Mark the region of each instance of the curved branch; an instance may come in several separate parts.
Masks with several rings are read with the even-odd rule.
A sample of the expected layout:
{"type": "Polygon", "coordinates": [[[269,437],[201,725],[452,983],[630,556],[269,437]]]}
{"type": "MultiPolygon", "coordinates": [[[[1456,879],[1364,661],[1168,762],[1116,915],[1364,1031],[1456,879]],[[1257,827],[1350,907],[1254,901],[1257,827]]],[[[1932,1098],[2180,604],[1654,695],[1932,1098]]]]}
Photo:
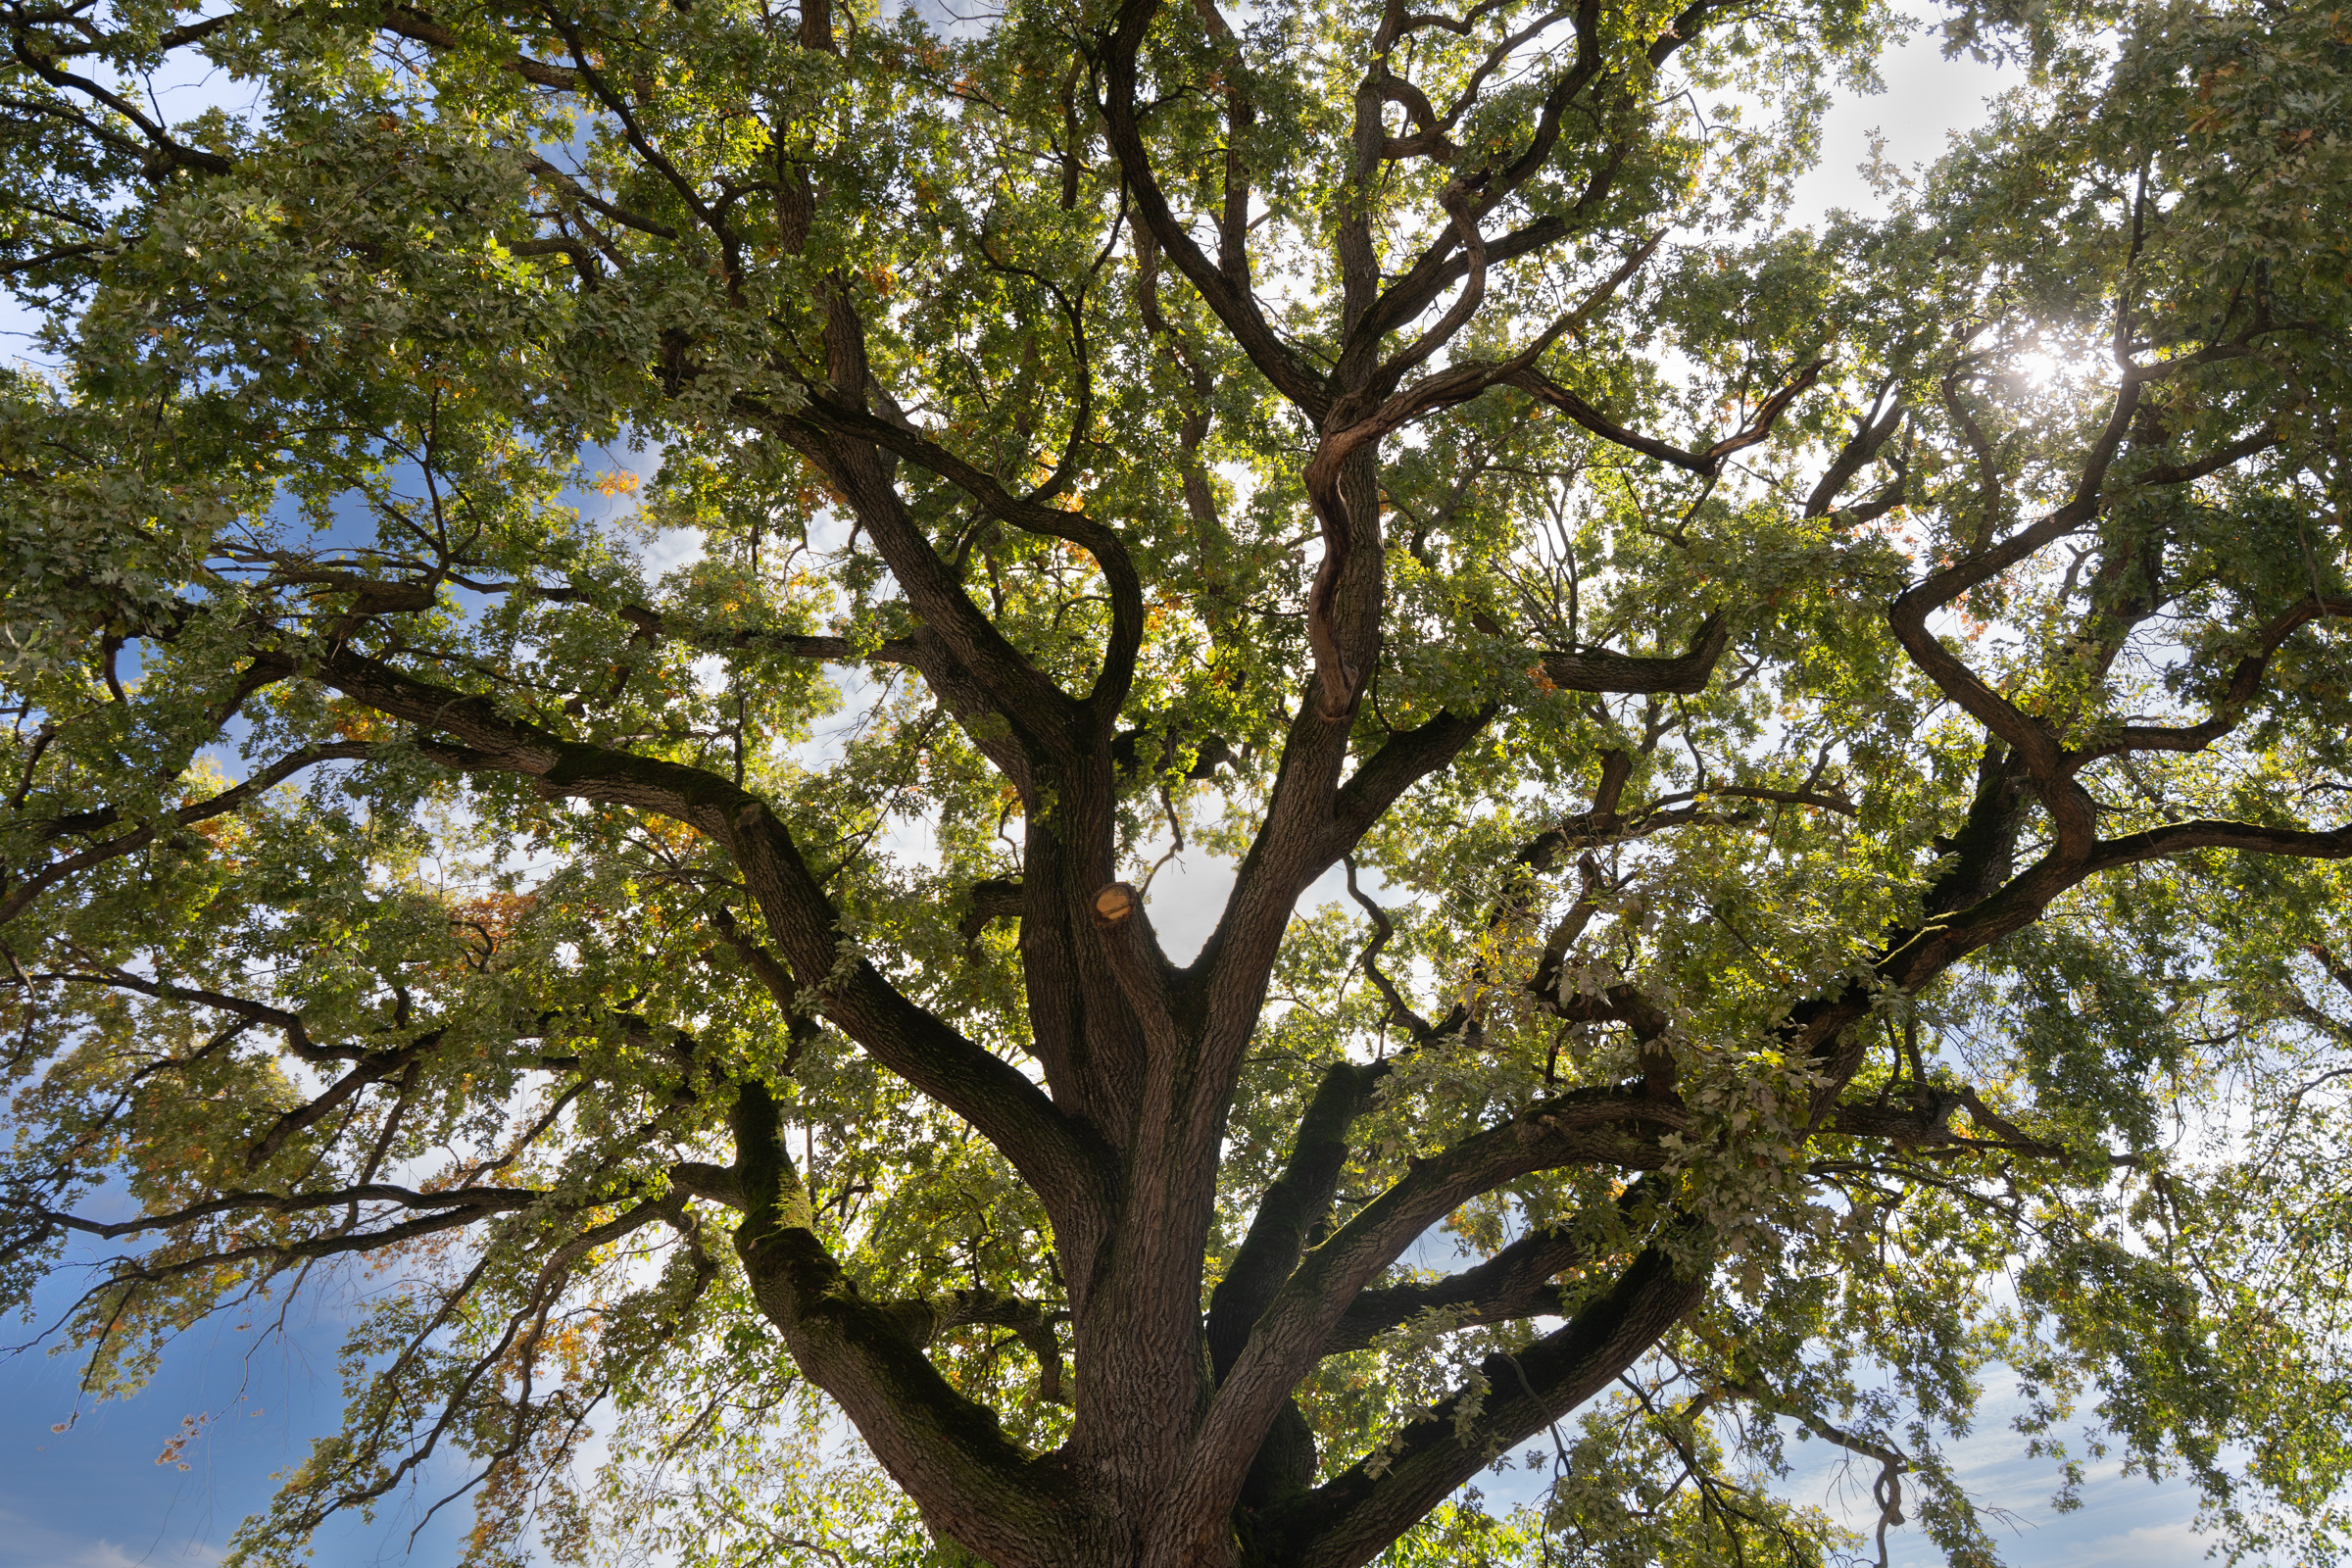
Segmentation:
{"type": "MultiPolygon", "coordinates": [[[[385,31],[438,50],[455,50],[465,46],[464,38],[420,8],[397,4],[387,7],[379,23],[385,31]]],[[[578,89],[580,79],[575,72],[517,53],[503,63],[503,68],[537,85],[567,91],[578,89]]]]}
{"type": "Polygon", "coordinates": [[[1767,397],[1740,430],[1698,453],[1631,430],[1613,421],[1579,395],[1533,368],[1516,370],[1507,380],[1606,441],[1707,478],[1716,477],[1727,458],[1768,439],[1775,425],[1794,400],[1813,385],[1828,362],[1819,360],[1800,368],[1793,379],[1767,397]]]}
{"type": "Polygon", "coordinates": [[[1213,1515],[1231,1503],[1264,1436],[1360,1291],[1431,1226],[1472,1198],[1528,1172],[1578,1164],[1606,1164],[1643,1170],[1665,1162],[1660,1137],[1686,1124],[1678,1102],[1613,1087],[1578,1090],[1546,1102],[1423,1161],[1310,1251],[1261,1314],[1209,1408],[1174,1497],[1179,1513],[1213,1515]]]}
{"type": "MultiPolygon", "coordinates": [[[[1929,615],[2061,538],[2089,524],[2113,500],[2102,487],[2137,405],[2140,389],[2181,362],[2174,361],[2152,369],[2132,368],[2124,374],[2108,420],[2080,470],[2072,499],[1996,546],[1974,553],[1927,576],[1887,606],[1888,624],[1914,663],[1947,696],[2009,747],[2050,812],[2060,860],[2077,861],[2091,853],[2096,838],[2090,799],[2073,776],[2077,766],[2049,725],[2003,698],[1927,627],[1929,615]]],[[[2120,489],[2189,482],[2276,445],[2277,436],[2266,426],[2193,464],[2151,467],[2120,489]]]]}
{"type": "Polygon", "coordinates": [[[1701,1265],[1687,1273],[1678,1253],[1689,1250],[1689,1238],[1677,1236],[1656,1241],[1639,1255],[1608,1292],[1583,1308],[1567,1324],[1512,1356],[1494,1353],[1482,1362],[1479,1379],[1410,1424],[1368,1458],[1264,1520],[1265,1533],[1289,1548],[1283,1560],[1307,1568],[1358,1568],[1492,1461],[1494,1452],[1513,1446],[1585,1402],[1630,1367],[1704,1298],[1710,1271],[1701,1265]]]}
{"type": "Polygon", "coordinates": [[[1004,1296],[982,1286],[903,1303],[885,1303],[880,1309],[899,1314],[912,1342],[926,1348],[941,1334],[965,1326],[978,1325],[1007,1328],[1037,1360],[1039,1368],[1038,1398],[1051,1403],[1067,1403],[1060,1345],[1053,1324],[1059,1318],[1067,1319],[1067,1311],[1056,1311],[1035,1301],[1004,1296]]]}
{"type": "MultiPolygon", "coordinates": [[[[377,755],[378,747],[367,742],[341,742],[307,746],[278,759],[235,786],[174,811],[168,821],[184,828],[239,808],[302,770],[324,760],[363,760],[377,755]]],[[[132,853],[154,842],[160,829],[150,824],[47,865],[0,897],[0,926],[17,917],[44,892],[74,873],[132,853]]],[[[45,837],[101,830],[121,820],[117,808],[110,807],[46,824],[45,837]]]]}
{"type": "Polygon", "coordinates": [[[923,1500],[926,1518],[972,1549],[994,1557],[1027,1560],[1037,1544],[1065,1529],[1057,1491],[1003,1432],[989,1408],[957,1393],[934,1367],[909,1330],[937,1323],[933,1307],[923,1302],[917,1323],[905,1311],[864,1301],[814,1230],[808,1197],[782,1145],[777,1105],[762,1084],[745,1083],[729,1118],[737,1148],[736,1171],[748,1203],[734,1243],[760,1310],[778,1327],[802,1371],[838,1400],[877,1458],[901,1486],[923,1500]]]}
{"type": "Polygon", "coordinates": [[[1553,1281],[1563,1271],[1594,1259],[1594,1244],[1569,1227],[1546,1227],[1512,1242],[1484,1262],[1433,1282],[1365,1289],[1356,1297],[1321,1348],[1326,1357],[1367,1348],[1381,1335],[1430,1311],[1446,1311],[1453,1324],[1463,1327],[1566,1313],[1569,1298],[1553,1281]]]}
{"type": "Polygon", "coordinates": [[[1232,279],[1203,254],[1171,209],[1152,164],[1137,118],[1138,57],[1161,0],[1125,0],[1101,57],[1108,90],[1102,108],[1108,141],[1139,213],[1160,249],[1167,254],[1276,389],[1319,422],[1331,401],[1324,379],[1303,357],[1279,338],[1249,286],[1232,279]]]}
{"type": "Polygon", "coordinates": [[[1311,881],[1354,847],[1398,798],[1423,779],[1447,767],[1485,729],[1499,710],[1492,705],[1468,715],[1443,710],[1437,716],[1412,729],[1396,732],[1338,788],[1332,805],[1327,838],[1307,879],[1311,881]]]}
{"type": "MultiPolygon", "coordinates": [[[[1396,279],[1365,315],[1356,330],[1382,338],[1419,316],[1442,292],[1468,273],[1468,261],[1455,254],[1451,227],[1404,273],[1396,279]]],[[[1489,267],[1540,251],[1567,237],[1571,227],[1558,215],[1544,215],[1487,243],[1486,251],[1489,267]]]]}
{"type": "MultiPolygon", "coordinates": [[[[1457,171],[1454,178],[1479,194],[1464,210],[1473,224],[1497,209],[1545,165],[1558,138],[1568,105],[1604,71],[1599,36],[1600,9],[1596,0],[1581,0],[1573,14],[1578,45],[1576,59],[1544,97],[1526,146],[1504,166],[1457,171]]],[[[1462,233],[1450,222],[1392,286],[1365,302],[1360,316],[1352,321],[1341,362],[1344,368],[1367,363],[1386,334],[1418,316],[1452,276],[1471,270],[1471,263],[1453,254],[1462,233]]],[[[1544,244],[1567,233],[1566,223],[1553,217],[1538,220],[1521,232],[1544,231],[1544,244]]],[[[1464,103],[1477,92],[1476,77],[1465,93],[1464,103]]],[[[1489,263],[1500,256],[1490,250],[1489,263]]]]}
{"type": "Polygon", "coordinates": [[[2352,597],[2309,597],[2276,616],[2256,634],[2255,651],[2240,660],[2209,718],[2188,726],[2125,724],[2106,742],[2067,753],[2069,768],[2078,768],[2100,758],[2137,751],[2197,752],[2230,732],[2243,720],[2245,710],[2260,692],[2271,659],[2291,633],[2320,618],[2352,616],[2352,597]]]}
{"type": "Polygon", "coordinates": [[[1545,678],[1556,688],[1587,692],[1692,695],[1704,690],[1730,640],[1731,624],[1721,611],[1706,615],[1684,654],[1667,658],[1636,657],[1599,649],[1546,652],[1539,656],[1545,678]]]}
{"type": "Polygon", "coordinates": [[[906,997],[841,939],[835,912],[782,822],[760,797],[710,771],[563,739],[538,726],[502,715],[486,698],[425,683],[387,664],[347,651],[328,655],[314,672],[319,680],[386,714],[455,737],[461,746],[429,748],[430,755],[466,770],[514,772],[535,779],[544,794],[650,810],[697,829],[733,856],[807,1004],[820,1008],[876,1060],[967,1120],[1006,1155],[1061,1222],[1080,1223],[1079,1211],[1098,1200],[1099,1154],[1035,1083],[906,997]]]}
{"type": "Polygon", "coordinates": [[[1378,961],[1379,954],[1394,937],[1395,927],[1386,910],[1358,888],[1354,858],[1343,858],[1347,889],[1351,899],[1363,908],[1375,927],[1375,933],[1355,961],[1370,979],[1387,1006],[1380,1025],[1403,1024],[1417,1046],[1428,1046],[1463,1028],[1470,1018],[1464,1005],[1458,1002],[1441,1024],[1434,1026],[1409,1005],[1378,961]]]}
{"type": "MultiPolygon", "coordinates": [[[[907,426],[814,392],[798,417],[819,430],[846,435],[918,465],[964,490],[991,515],[1025,532],[1077,544],[1094,558],[1102,574],[1112,609],[1112,624],[1098,682],[1088,701],[1099,713],[1114,716],[1127,692],[1144,629],[1143,588],[1131,554],[1117,532],[1081,513],[1049,506],[1036,498],[1011,496],[993,475],[907,426]]],[[[900,529],[894,517],[883,517],[890,535],[876,534],[904,585],[908,581],[899,559],[906,555],[925,584],[926,597],[938,600],[954,626],[939,626],[944,634],[970,638],[992,664],[1004,659],[990,639],[1025,668],[1029,677],[1018,682],[1022,703],[1042,710],[1053,706],[1035,687],[1069,700],[1004,641],[948,574],[947,566],[910,523],[900,529]],[[965,608],[957,614],[948,594],[965,608]],[[980,637],[978,626],[988,627],[989,639],[980,637]]],[[[959,649],[957,654],[977,670],[983,668],[959,649]]]]}

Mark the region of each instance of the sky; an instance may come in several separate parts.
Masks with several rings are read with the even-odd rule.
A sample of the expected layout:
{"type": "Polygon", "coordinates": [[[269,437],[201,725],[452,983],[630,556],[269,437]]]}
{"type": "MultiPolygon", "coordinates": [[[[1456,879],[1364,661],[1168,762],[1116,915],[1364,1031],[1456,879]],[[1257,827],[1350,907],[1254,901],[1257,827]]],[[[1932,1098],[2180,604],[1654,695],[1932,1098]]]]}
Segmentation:
{"type": "MultiPolygon", "coordinates": [[[[195,1568],[217,1562],[238,1521],[269,1502],[272,1473],[299,1461],[312,1436],[333,1429],[340,1401],[335,1356],[353,1303],[346,1287],[307,1295],[274,1330],[266,1311],[208,1320],[172,1347],[159,1376],[134,1399],[98,1405],[77,1396],[74,1359],[33,1351],[0,1360],[0,1568],[195,1568]],[[200,1421],[200,1436],[165,1461],[158,1457],[188,1421],[200,1421]]],[[[1957,1450],[1961,1471],[1980,1499],[2013,1513],[2012,1563],[2178,1568],[2203,1561],[2207,1544],[2188,1530],[2195,1507],[2185,1490],[2092,1468],[2081,1510],[2060,1516],[2047,1506],[2052,1477],[2007,1427],[2005,1397],[1989,1397],[1978,1434],[1957,1450]]],[[[1829,117],[1823,163],[1798,188],[1799,221],[1838,207],[1870,212],[1877,200],[1857,172],[1877,129],[1893,164],[1907,168],[1939,154],[1949,133],[1972,123],[2001,77],[1988,67],[1941,60],[1932,40],[1916,39],[1884,61],[1885,95],[1842,100],[1829,117]]],[[[463,1507],[446,1510],[410,1539],[434,1492],[395,1497],[373,1522],[340,1518],[319,1533],[317,1561],[331,1566],[452,1561],[467,1517],[463,1507]]],[[[1166,866],[1152,888],[1152,918],[1179,960],[1206,938],[1231,869],[1196,855],[1166,866]]],[[[1838,1486],[1838,1465],[1825,1455],[1791,1490],[1862,1524],[1872,1517],[1867,1474],[1838,1486]]],[[[1926,1568],[1935,1558],[1916,1530],[1894,1535],[1894,1568],[1926,1568]]],[[[1534,1479],[1521,1472],[1485,1481],[1488,1497],[1505,1502],[1529,1494],[1534,1479]]],[[[1307,894],[1309,905],[1340,896],[1336,876],[1307,894]]],[[[41,1296],[52,1311],[69,1298],[60,1280],[41,1296]]],[[[25,339],[0,335],[0,354],[24,354],[25,339]]],[[[23,327],[22,317],[0,320],[0,334],[23,327]]]]}
{"type": "MultiPolygon", "coordinates": [[[[274,1488],[270,1476],[301,1461],[313,1437],[337,1427],[341,1400],[336,1357],[350,1314],[351,1298],[331,1286],[298,1295],[280,1332],[270,1332],[278,1306],[266,1303],[250,1314],[217,1314],[169,1347],[160,1375],[134,1398],[98,1404],[78,1396],[76,1359],[34,1350],[0,1362],[0,1568],[204,1568],[217,1562],[240,1520],[266,1507],[274,1488]],[[202,1433],[169,1460],[160,1456],[189,1420],[202,1420],[202,1433]]],[[[421,1499],[399,1494],[372,1524],[356,1516],[332,1521],[318,1536],[318,1561],[332,1568],[410,1562],[437,1565],[453,1561],[468,1518],[462,1507],[446,1510],[417,1537],[412,1556],[407,1536],[437,1492],[421,1499]]],[[[71,1287],[45,1290],[43,1304],[55,1309],[71,1300],[71,1287]]]]}

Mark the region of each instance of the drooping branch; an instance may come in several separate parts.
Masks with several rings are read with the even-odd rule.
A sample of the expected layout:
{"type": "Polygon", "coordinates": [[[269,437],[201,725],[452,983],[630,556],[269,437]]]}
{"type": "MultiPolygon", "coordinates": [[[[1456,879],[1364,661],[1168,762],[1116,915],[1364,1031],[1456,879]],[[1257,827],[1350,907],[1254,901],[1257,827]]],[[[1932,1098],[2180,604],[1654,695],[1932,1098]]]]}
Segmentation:
{"type": "MultiPolygon", "coordinates": [[[[708,653],[762,652],[847,664],[864,662],[917,665],[920,654],[914,638],[889,638],[867,647],[843,636],[786,632],[758,627],[730,626],[712,627],[634,602],[614,605],[611,612],[633,627],[642,639],[667,638],[708,653]]],[[[590,603],[591,596],[571,587],[515,586],[533,600],[551,603],[590,603]]],[[[501,585],[473,585],[477,591],[488,591],[501,585]]]]}
{"type": "Polygon", "coordinates": [[[597,62],[611,66],[611,46],[591,44],[577,21],[550,7],[541,9],[551,30],[563,40],[570,55],[573,85],[586,93],[617,126],[642,167],[666,186],[719,245],[724,261],[724,274],[730,293],[739,295],[743,279],[743,241],[721,210],[710,205],[699,184],[655,143],[636,113],[597,62]]]}
{"type": "Polygon", "coordinates": [[[1972,1087],[1953,1089],[1930,1085],[1914,1086],[1902,1104],[1889,1102],[1884,1098],[1838,1103],[1824,1125],[1827,1130],[1845,1136],[1883,1141],[1906,1152],[1926,1149],[1947,1153],[1999,1152],[2047,1159],[2065,1159],[2071,1154],[2066,1145],[2031,1137],[1991,1109],[1972,1087]],[[1951,1115],[1965,1108],[1982,1135],[1963,1135],[1950,1126],[1951,1115]]]}
{"type": "Polygon", "coordinates": [[[540,157],[533,157],[524,164],[527,171],[551,182],[563,199],[586,207],[620,225],[655,238],[675,241],[680,237],[677,230],[658,220],[621,207],[595,194],[570,174],[540,157]]]}
{"type": "MultiPolygon", "coordinates": [[[[696,1242],[675,1197],[648,1199],[566,1239],[550,1250],[506,1318],[500,1335],[468,1362],[441,1401],[437,1417],[395,1463],[374,1463],[396,1411],[415,1408],[406,1400],[377,1405],[377,1418],[364,1429],[357,1455],[346,1447],[342,1464],[318,1466],[310,1472],[309,1505],[303,1509],[301,1529],[309,1532],[338,1510],[363,1505],[389,1493],[427,1463],[466,1414],[497,1399],[508,1375],[515,1376],[521,1389],[511,1409],[506,1442],[488,1456],[488,1464],[425,1514],[466,1492],[518,1452],[529,1433],[534,1368],[544,1350],[550,1314],[584,1257],[660,1220],[681,1231],[695,1261],[693,1295],[698,1299],[716,1272],[696,1242]]],[[[376,1376],[377,1387],[394,1386],[433,1340],[477,1295],[488,1261],[487,1257],[443,1298],[439,1307],[407,1341],[391,1366],[376,1376]]]]}
{"type": "MultiPolygon", "coordinates": [[[[9,107],[64,118],[101,144],[139,159],[141,175],[158,182],[182,170],[205,175],[226,175],[235,170],[234,162],[220,153],[192,146],[171,134],[171,128],[130,95],[65,68],[59,62],[85,51],[52,49],[56,30],[28,25],[22,10],[5,19],[10,34],[10,54],[17,67],[59,94],[72,96],[61,100],[15,99],[9,107]],[[145,146],[104,126],[72,106],[74,100],[101,108],[137,131],[145,146]]],[[[88,52],[132,45],[129,35],[120,33],[88,52]]],[[[192,35],[178,28],[179,48],[201,40],[211,29],[192,35]]]]}
{"type": "Polygon", "coordinates": [[[287,1051],[301,1060],[317,1065],[353,1059],[366,1054],[366,1047],[324,1047],[314,1040],[301,1013],[253,999],[152,979],[117,967],[96,971],[61,971],[30,977],[36,980],[105,986],[154,998],[209,1007],[230,1013],[249,1024],[277,1030],[287,1051]]]}

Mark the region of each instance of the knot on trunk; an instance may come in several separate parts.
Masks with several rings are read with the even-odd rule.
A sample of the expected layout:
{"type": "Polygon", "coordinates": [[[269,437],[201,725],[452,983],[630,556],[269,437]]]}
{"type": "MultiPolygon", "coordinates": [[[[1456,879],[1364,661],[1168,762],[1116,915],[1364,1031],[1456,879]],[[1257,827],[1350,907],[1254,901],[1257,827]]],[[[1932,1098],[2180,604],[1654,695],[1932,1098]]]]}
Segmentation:
{"type": "Polygon", "coordinates": [[[1141,906],[1141,894],[1133,885],[1123,882],[1108,883],[1095,895],[1092,903],[1093,918],[1098,928],[1108,929],[1121,925],[1130,920],[1141,906]]]}

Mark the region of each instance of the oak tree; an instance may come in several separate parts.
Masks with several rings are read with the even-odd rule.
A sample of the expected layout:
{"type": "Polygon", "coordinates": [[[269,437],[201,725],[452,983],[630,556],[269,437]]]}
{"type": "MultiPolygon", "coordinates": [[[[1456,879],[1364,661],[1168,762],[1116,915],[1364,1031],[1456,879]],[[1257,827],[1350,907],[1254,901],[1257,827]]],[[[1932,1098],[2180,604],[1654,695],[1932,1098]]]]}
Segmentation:
{"type": "Polygon", "coordinates": [[[9,1300],[49,1303],[94,1396],[134,1390],[184,1326],[343,1274],[371,1283],[346,1356],[349,1407],[236,1542],[239,1561],[290,1562],[321,1519],[431,1484],[472,1495],[472,1560],[956,1561],[1022,1568],[1342,1568],[1386,1562],[1808,1563],[1922,1540],[1958,1564],[1998,1554],[1949,1457],[1989,1385],[2067,1492],[2098,1451],[2193,1482],[2231,1550],[2324,1558],[2342,1535],[2352,955],[2347,536],[2352,32],[2318,0],[1966,1],[1938,21],[1949,48],[2009,60],[2015,86],[1931,169],[1879,171],[1870,212],[1789,218],[1826,106],[1914,23],[1877,0],[1020,1],[971,16],[840,0],[4,0],[0,268],[42,328],[0,401],[7,754],[0,771],[0,1001],[12,1096],[0,1221],[9,1300]],[[1851,1519],[1786,1486],[1798,1439],[1846,1453],[1873,1501],[1851,1519]],[[1172,858],[1221,891],[1203,943],[1165,939],[1172,858]],[[1465,1491],[1495,1465],[1536,1475],[1513,1511],[1465,1491]]]}

